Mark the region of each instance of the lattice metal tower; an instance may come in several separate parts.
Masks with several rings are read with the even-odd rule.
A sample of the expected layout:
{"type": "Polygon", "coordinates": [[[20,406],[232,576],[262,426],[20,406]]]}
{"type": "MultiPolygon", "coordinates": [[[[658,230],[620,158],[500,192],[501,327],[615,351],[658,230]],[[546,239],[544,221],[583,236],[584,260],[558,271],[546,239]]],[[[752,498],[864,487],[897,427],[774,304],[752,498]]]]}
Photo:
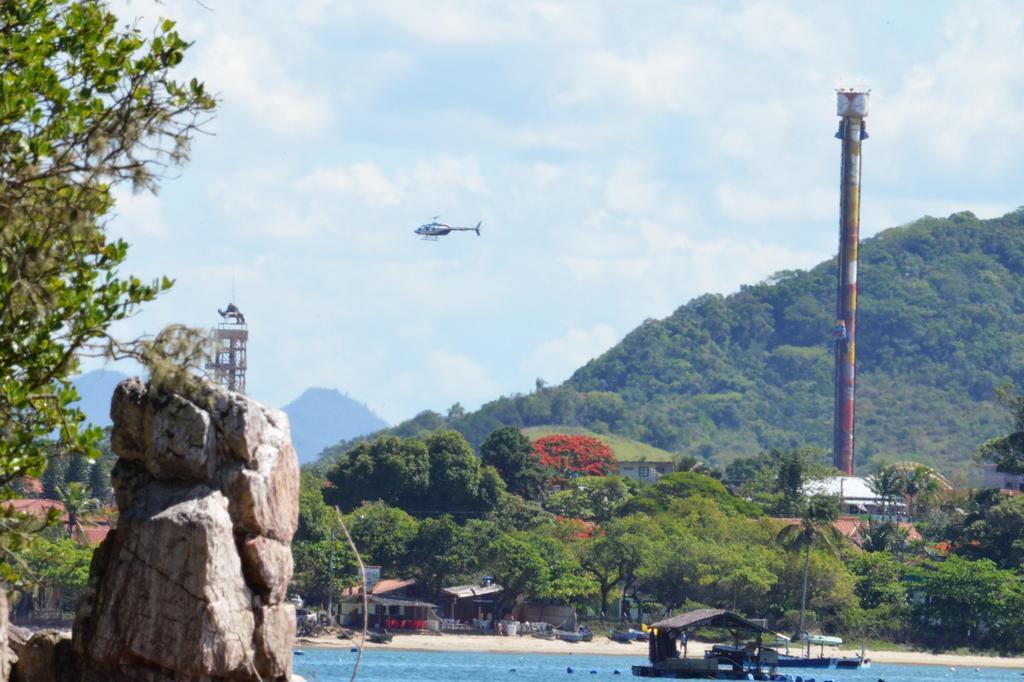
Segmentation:
{"type": "Polygon", "coordinates": [[[206,365],[207,370],[212,370],[214,380],[232,391],[246,393],[246,371],[247,367],[246,350],[248,331],[244,315],[233,303],[229,303],[225,310],[217,310],[223,321],[212,330],[214,345],[213,360],[206,365]]]}
{"type": "Polygon", "coordinates": [[[837,319],[834,331],[836,363],[835,374],[834,450],[833,454],[834,466],[848,476],[853,476],[855,438],[856,320],[858,285],[857,281],[861,187],[861,142],[868,137],[863,119],[868,115],[869,92],[839,91],[837,95],[837,113],[842,119],[837,137],[842,141],[840,233],[837,286],[837,319]]]}

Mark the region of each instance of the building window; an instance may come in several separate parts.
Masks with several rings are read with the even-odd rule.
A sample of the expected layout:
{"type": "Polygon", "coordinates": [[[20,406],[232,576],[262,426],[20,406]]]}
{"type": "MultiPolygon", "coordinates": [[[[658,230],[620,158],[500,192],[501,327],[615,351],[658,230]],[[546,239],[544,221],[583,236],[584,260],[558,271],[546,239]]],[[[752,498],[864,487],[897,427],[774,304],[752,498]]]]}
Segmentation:
{"type": "Polygon", "coordinates": [[[625,471],[633,471],[635,467],[631,466],[626,466],[622,468],[625,471]]]}
{"type": "Polygon", "coordinates": [[[639,477],[644,478],[648,478],[650,475],[650,468],[647,466],[639,466],[639,477]]]}
{"type": "Polygon", "coordinates": [[[659,474],[663,474],[664,472],[664,468],[663,466],[660,466],[656,467],[656,472],[659,474]]]}

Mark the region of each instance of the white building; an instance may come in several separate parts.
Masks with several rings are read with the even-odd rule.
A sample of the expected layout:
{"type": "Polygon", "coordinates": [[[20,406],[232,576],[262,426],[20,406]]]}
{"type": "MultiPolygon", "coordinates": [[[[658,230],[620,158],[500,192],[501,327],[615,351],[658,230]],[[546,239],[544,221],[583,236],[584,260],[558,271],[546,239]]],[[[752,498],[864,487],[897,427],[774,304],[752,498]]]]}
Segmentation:
{"type": "Polygon", "coordinates": [[[803,490],[808,494],[823,494],[837,496],[842,500],[842,510],[844,514],[902,514],[905,506],[902,498],[893,499],[888,501],[888,509],[886,509],[886,501],[872,491],[869,486],[866,478],[851,476],[838,476],[827,479],[808,482],[803,490]]]}
{"type": "Polygon", "coordinates": [[[983,475],[983,487],[988,488],[993,488],[1020,492],[1024,492],[1024,475],[1000,472],[996,470],[996,464],[992,463],[982,463],[983,475]]]}
{"type": "Polygon", "coordinates": [[[619,460],[617,464],[617,474],[623,477],[632,479],[644,484],[654,484],[661,476],[675,472],[675,463],[671,460],[654,461],[642,460],[631,461],[619,460]]]}

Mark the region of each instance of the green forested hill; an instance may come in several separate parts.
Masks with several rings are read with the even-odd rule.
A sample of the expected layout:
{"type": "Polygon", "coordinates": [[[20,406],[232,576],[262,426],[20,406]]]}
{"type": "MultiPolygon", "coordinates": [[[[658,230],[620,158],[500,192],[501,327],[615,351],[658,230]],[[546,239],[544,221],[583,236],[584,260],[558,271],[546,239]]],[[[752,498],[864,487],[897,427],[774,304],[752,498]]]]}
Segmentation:
{"type": "MultiPolygon", "coordinates": [[[[583,366],[561,387],[540,388],[532,394],[500,398],[473,413],[447,420],[476,446],[496,426],[575,425],[632,437],[664,449],[698,455],[719,464],[769,448],[809,445],[831,448],[832,390],[831,330],[835,317],[835,259],[807,271],[787,271],[728,296],[709,294],[690,301],[664,320],[647,320],[606,353],[583,366]]],[[[890,229],[862,243],[859,269],[857,466],[861,467],[890,459],[913,459],[933,463],[950,473],[968,472],[976,445],[1006,429],[1009,419],[994,401],[994,388],[1010,381],[1024,386],[1024,208],[998,219],[980,220],[966,211],[945,219],[925,218],[907,226],[890,229]]],[[[420,415],[417,424],[434,424],[446,420],[420,415]]]]}
{"type": "MultiPolygon", "coordinates": [[[[995,386],[1024,377],[1024,210],[994,220],[980,221],[967,212],[943,220],[927,218],[866,240],[861,247],[858,331],[858,461],[889,456],[930,459],[950,470],[960,469],[979,442],[1005,428],[1005,416],[992,401],[995,386]]],[[[826,447],[830,445],[833,365],[829,335],[835,316],[835,264],[832,260],[807,271],[786,272],[727,297],[707,295],[690,302],[665,320],[644,324],[607,353],[578,370],[569,382],[579,390],[613,391],[622,396],[628,408],[638,409],[649,430],[645,439],[664,447],[681,448],[717,459],[772,446],[806,443],[826,447]]]]}

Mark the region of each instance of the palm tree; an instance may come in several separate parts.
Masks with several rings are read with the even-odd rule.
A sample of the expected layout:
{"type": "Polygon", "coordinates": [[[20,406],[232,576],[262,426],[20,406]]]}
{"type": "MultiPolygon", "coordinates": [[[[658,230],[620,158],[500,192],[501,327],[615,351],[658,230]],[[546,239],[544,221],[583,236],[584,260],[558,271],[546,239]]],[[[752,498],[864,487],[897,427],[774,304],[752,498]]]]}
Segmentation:
{"type": "Polygon", "coordinates": [[[869,519],[866,526],[861,532],[861,548],[868,552],[886,552],[901,549],[903,542],[903,538],[896,523],[890,520],[879,522],[873,519],[869,519]]]}
{"type": "Polygon", "coordinates": [[[721,472],[717,469],[701,459],[692,455],[683,454],[676,456],[675,463],[675,472],[689,472],[701,474],[715,478],[721,478],[721,472]]]}
{"type": "Polygon", "coordinates": [[[934,468],[921,464],[913,464],[909,463],[900,467],[902,481],[901,490],[907,502],[908,513],[912,518],[916,512],[920,498],[933,496],[942,488],[945,481],[941,475],[934,468]]]}
{"type": "Polygon", "coordinates": [[[809,497],[806,502],[800,523],[786,526],[779,533],[776,540],[789,551],[804,551],[800,612],[797,638],[803,638],[806,607],[810,553],[813,546],[821,542],[832,549],[842,536],[832,525],[840,516],[840,506],[838,500],[833,496],[818,494],[809,497]]]}
{"type": "Polygon", "coordinates": [[[99,507],[100,501],[90,496],[86,485],[79,482],[73,482],[64,487],[57,487],[57,492],[59,499],[64,506],[67,517],[66,529],[68,536],[73,535],[75,528],[80,526],[79,520],[82,515],[99,507]]]}
{"type": "Polygon", "coordinates": [[[891,513],[893,501],[903,494],[903,479],[901,473],[895,466],[890,465],[881,468],[878,473],[867,478],[866,482],[870,490],[881,498],[883,507],[883,515],[891,513]]]}

